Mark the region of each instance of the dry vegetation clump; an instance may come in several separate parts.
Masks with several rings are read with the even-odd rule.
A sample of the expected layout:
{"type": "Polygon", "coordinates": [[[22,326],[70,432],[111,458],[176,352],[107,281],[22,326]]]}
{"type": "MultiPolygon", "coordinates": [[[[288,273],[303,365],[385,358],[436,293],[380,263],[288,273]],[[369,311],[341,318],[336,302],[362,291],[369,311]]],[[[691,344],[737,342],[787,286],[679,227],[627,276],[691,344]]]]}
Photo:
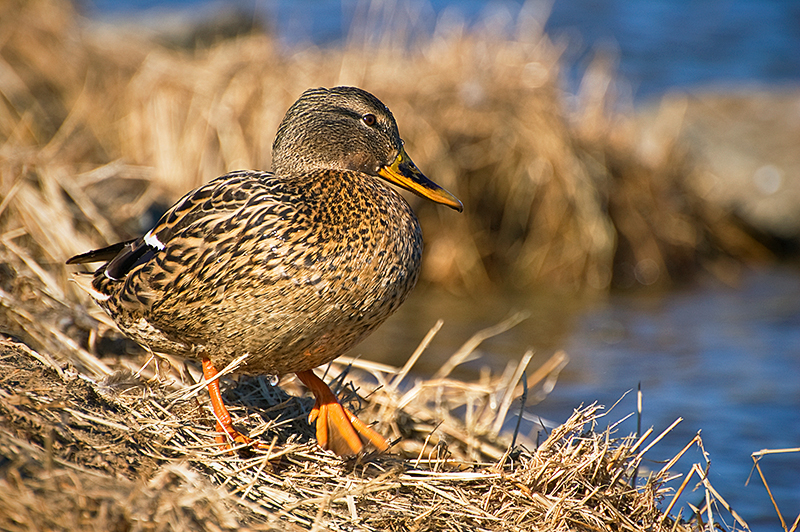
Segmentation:
{"type": "MultiPolygon", "coordinates": [[[[673,531],[706,530],[705,516],[719,522],[719,505],[725,505],[709,485],[705,489],[709,506],[685,522],[665,514],[659,503],[675,496],[666,484],[677,456],[659,471],[634,480],[645,453],[661,438],[650,441],[652,430],[639,437],[616,437],[613,428],[597,429],[602,409],[595,405],[577,410],[564,424],[552,430],[538,448],[524,435],[513,446],[508,434],[484,441],[479,460],[463,459],[468,440],[482,438],[439,412],[457,407],[453,386],[474,395],[502,394],[498,380],[481,384],[430,381],[421,384],[439,390],[439,401],[415,401],[378,419],[383,430],[392,425],[428,425],[440,418],[424,440],[415,437],[399,442],[392,454],[343,460],[316,448],[305,421],[313,399],[290,397],[261,378],[249,378],[226,390],[237,424],[271,445],[268,451],[226,452],[213,444],[213,418],[201,389],[170,377],[148,381],[124,368],[100,377],[86,375],[8,338],[0,342],[0,457],[0,528],[8,531],[39,529],[101,530],[488,530],[558,530],[673,531]],[[450,435],[463,433],[465,441],[450,435]]],[[[388,383],[403,373],[397,368],[370,368],[367,372],[350,368],[348,387],[357,383],[363,392],[374,378],[388,383]]],[[[372,407],[398,399],[397,391],[387,385],[361,400],[372,407]]],[[[703,445],[698,436],[690,444],[703,445]]]]}
{"type": "MultiPolygon", "coordinates": [[[[520,322],[518,315],[471,337],[430,380],[412,378],[414,365],[442,323],[435,326],[402,368],[342,358],[326,370],[326,379],[362,420],[376,420],[378,430],[396,441],[390,454],[343,460],[318,449],[306,419],[313,403],[290,378],[274,387],[266,377],[223,380],[223,389],[237,427],[268,446],[267,450],[240,449],[232,454],[214,444],[214,420],[199,368],[173,359],[156,362],[113,329],[98,309],[74,303],[62,283],[24,249],[4,243],[0,298],[4,330],[15,333],[0,340],[0,529],[12,531],[47,529],[68,530],[557,530],[672,531],[705,530],[720,520],[725,503],[707,482],[707,464],[692,468],[705,493],[706,506],[684,521],[663,508],[676,500],[672,469],[682,452],[657,472],[635,474],[647,451],[659,440],[649,431],[639,437],[618,437],[613,428],[599,429],[600,407],[581,408],[564,424],[540,435],[535,425],[513,434],[506,422],[509,413],[521,415],[519,397],[542,386],[567,360],[560,352],[528,374],[531,352],[499,375],[484,374],[477,383],[453,380],[449,373],[472,354],[482,341],[520,322]]],[[[686,445],[702,444],[698,436],[686,445]]],[[[685,481],[678,493],[692,486],[685,481]]]]}
{"type": "Polygon", "coordinates": [[[680,136],[686,107],[665,99],[655,120],[646,127],[637,122],[632,108],[628,114],[610,113],[607,108],[617,102],[612,60],[600,54],[588,70],[577,98],[577,109],[572,117],[577,152],[604,199],[607,216],[614,227],[617,240],[613,265],[613,285],[622,288],[638,285],[662,284],[668,280],[688,280],[700,269],[705,269],[726,282],[735,283],[742,263],[768,261],[772,253],[752,235],[757,232],[715,204],[706,200],[700,184],[706,169],[696,164],[694,155],[680,136]]]}
{"type": "MultiPolygon", "coordinates": [[[[414,23],[370,5],[365,27],[386,27],[386,31],[353,37],[340,48],[285,50],[271,36],[256,32],[193,49],[169,48],[119,29],[89,29],[64,0],[33,0],[4,3],[0,27],[6,36],[0,48],[3,65],[0,129],[4,198],[20,180],[41,190],[36,171],[56,174],[78,226],[97,246],[110,241],[115,233],[138,234],[143,213],[167,206],[180,194],[231,169],[269,168],[271,140],[284,111],[306,87],[354,84],[375,93],[393,109],[413,157],[422,169],[465,201],[465,216],[448,216],[429,205],[417,204],[428,242],[423,275],[426,280],[471,290],[496,284],[530,288],[545,285],[569,291],[666,282],[684,278],[704,267],[720,273],[730,261],[764,256],[764,250],[726,213],[713,211],[692,188],[693,163],[671,130],[656,139],[658,155],[641,150],[641,131],[611,109],[616,101],[603,78],[590,71],[574,110],[567,110],[559,79],[560,47],[542,33],[542,21],[524,10],[516,22],[489,20],[481,27],[468,29],[458,23],[440,24],[432,35],[421,35],[414,23]]],[[[9,198],[7,212],[15,212],[15,199],[9,198]]]]}

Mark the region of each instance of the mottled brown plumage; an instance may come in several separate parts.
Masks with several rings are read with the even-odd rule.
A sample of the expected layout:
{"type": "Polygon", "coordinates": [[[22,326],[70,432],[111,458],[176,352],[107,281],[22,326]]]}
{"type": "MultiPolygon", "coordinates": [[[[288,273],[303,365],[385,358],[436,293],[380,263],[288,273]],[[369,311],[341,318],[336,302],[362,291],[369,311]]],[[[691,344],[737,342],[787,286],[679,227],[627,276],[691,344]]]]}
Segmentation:
{"type": "MultiPolygon", "coordinates": [[[[226,174],[186,194],[141,238],[74,257],[68,263],[109,260],[93,274],[91,293],[125,333],[152,350],[209,362],[206,378],[242,354],[248,355],[239,371],[249,374],[278,374],[298,371],[305,383],[312,368],[331,361],[365,337],[398,308],[418,280],[422,247],[421,227],[407,202],[383,180],[388,180],[428,198],[461,210],[458,200],[423,176],[406,155],[393,116],[377,98],[355,87],[307,90],[286,113],[273,146],[274,172],[239,171],[226,174]]],[[[331,444],[340,455],[361,450],[356,443],[344,448],[331,444]]],[[[317,389],[318,403],[325,390],[317,389]]]]}

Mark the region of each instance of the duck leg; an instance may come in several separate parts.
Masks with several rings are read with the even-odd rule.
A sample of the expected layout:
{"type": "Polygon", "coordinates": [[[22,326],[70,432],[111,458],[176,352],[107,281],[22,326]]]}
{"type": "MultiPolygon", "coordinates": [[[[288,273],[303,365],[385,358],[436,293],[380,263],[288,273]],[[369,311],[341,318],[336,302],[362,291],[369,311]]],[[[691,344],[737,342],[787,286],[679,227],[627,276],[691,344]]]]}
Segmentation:
{"type": "Polygon", "coordinates": [[[239,433],[233,426],[231,417],[221,397],[217,370],[208,358],[202,358],[203,376],[208,382],[207,386],[216,420],[216,428],[218,432],[222,433],[215,438],[218,443],[225,444],[232,442],[236,444],[248,444],[252,442],[252,439],[239,433]]]}
{"type": "Polygon", "coordinates": [[[363,448],[363,443],[359,434],[381,451],[386,451],[389,446],[386,440],[379,434],[342,406],[335,395],[325,383],[310,370],[295,373],[298,377],[312,392],[317,400],[309,416],[309,423],[316,421],[316,437],[321,448],[333,450],[337,455],[343,456],[358,454],[363,448]]]}

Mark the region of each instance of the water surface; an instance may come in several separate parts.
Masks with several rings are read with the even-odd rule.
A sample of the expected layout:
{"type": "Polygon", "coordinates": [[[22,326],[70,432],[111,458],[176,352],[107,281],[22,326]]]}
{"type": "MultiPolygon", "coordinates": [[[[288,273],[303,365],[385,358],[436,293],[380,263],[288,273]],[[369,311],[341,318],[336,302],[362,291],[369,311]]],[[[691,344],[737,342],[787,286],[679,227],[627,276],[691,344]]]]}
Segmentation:
{"type": "Polygon", "coordinates": [[[573,89],[587,63],[598,49],[609,51],[619,57],[619,73],[630,83],[631,93],[637,100],[651,98],[673,88],[689,89],[700,86],[721,87],[786,84],[800,85],[800,2],[793,0],[659,0],[645,1],[615,0],[518,0],[496,1],[460,0],[399,0],[388,2],[357,0],[238,0],[225,2],[204,0],[84,0],[93,16],[108,19],[154,13],[156,21],[160,12],[171,9],[184,9],[188,17],[211,13],[220,6],[238,5],[245,13],[262,13],[280,40],[289,48],[309,44],[334,45],[346,39],[354,25],[362,24],[367,12],[381,6],[395,14],[372,20],[389,28],[411,21],[420,33],[432,33],[438,20],[460,18],[469,26],[488,20],[516,19],[522,9],[547,16],[545,31],[556,39],[565,39],[569,44],[565,57],[568,68],[567,82],[573,89]]]}
{"type": "MultiPolygon", "coordinates": [[[[648,454],[651,459],[669,460],[700,431],[711,462],[710,480],[715,487],[754,530],[777,531],[782,530],[769,498],[757,475],[745,486],[752,467],[751,453],[762,449],[800,447],[800,272],[789,267],[745,273],[739,286],[731,287],[712,280],[690,288],[654,296],[615,294],[601,301],[576,302],[552,296],[505,296],[465,299],[425,290],[416,291],[396,316],[353,352],[400,366],[435,320],[443,317],[446,323],[416,368],[417,376],[429,376],[478,329],[493,325],[513,310],[526,309],[532,314],[528,321],[480,346],[481,358],[462,367],[459,376],[474,380],[483,365],[501,372],[509,360],[517,360],[531,346],[539,353],[532,366],[544,360],[554,349],[565,348],[570,358],[552,392],[541,402],[527,407],[529,418],[561,423],[581,404],[596,402],[609,406],[641,383],[644,396],[643,428],[652,426],[658,434],[679,417],[685,420],[648,454]]],[[[800,453],[766,457],[760,462],[785,518],[792,521],[800,510],[800,453]]],[[[635,410],[635,394],[628,394],[608,420],[614,421],[635,410]]],[[[673,470],[687,472],[693,462],[704,463],[699,451],[691,451],[673,470]]],[[[621,425],[619,435],[636,432],[634,419],[621,425]]],[[[683,499],[699,506],[701,495],[689,495],[683,499]]],[[[532,423],[522,425],[530,431],[532,423]]]]}

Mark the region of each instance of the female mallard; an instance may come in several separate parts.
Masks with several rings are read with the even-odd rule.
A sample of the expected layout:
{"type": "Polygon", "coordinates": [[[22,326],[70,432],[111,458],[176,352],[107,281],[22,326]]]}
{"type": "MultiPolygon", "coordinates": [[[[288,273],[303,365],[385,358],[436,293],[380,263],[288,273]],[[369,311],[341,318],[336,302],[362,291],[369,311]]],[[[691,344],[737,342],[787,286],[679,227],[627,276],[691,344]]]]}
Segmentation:
{"type": "Polygon", "coordinates": [[[342,407],[329,387],[311,371],[356,345],[397,309],[417,282],[422,248],[421,226],[408,204],[385,180],[433,201],[462,211],[460,200],[425,177],[406,154],[392,113],[376,97],[358,88],[309,89],[290,107],[279,127],[273,146],[273,172],[241,171],[226,174],[184,195],[143,237],[72,257],[67,264],[107,261],[93,275],[89,292],[127,335],[154,351],[201,360],[219,430],[238,443],[251,441],[235,430],[220,395],[216,369],[246,353],[242,373],[279,375],[294,371],[317,399],[308,421],[317,421],[316,434],[320,446],[342,455],[361,452],[363,445],[358,433],[381,450],[389,448],[386,440],[342,407]]]}

